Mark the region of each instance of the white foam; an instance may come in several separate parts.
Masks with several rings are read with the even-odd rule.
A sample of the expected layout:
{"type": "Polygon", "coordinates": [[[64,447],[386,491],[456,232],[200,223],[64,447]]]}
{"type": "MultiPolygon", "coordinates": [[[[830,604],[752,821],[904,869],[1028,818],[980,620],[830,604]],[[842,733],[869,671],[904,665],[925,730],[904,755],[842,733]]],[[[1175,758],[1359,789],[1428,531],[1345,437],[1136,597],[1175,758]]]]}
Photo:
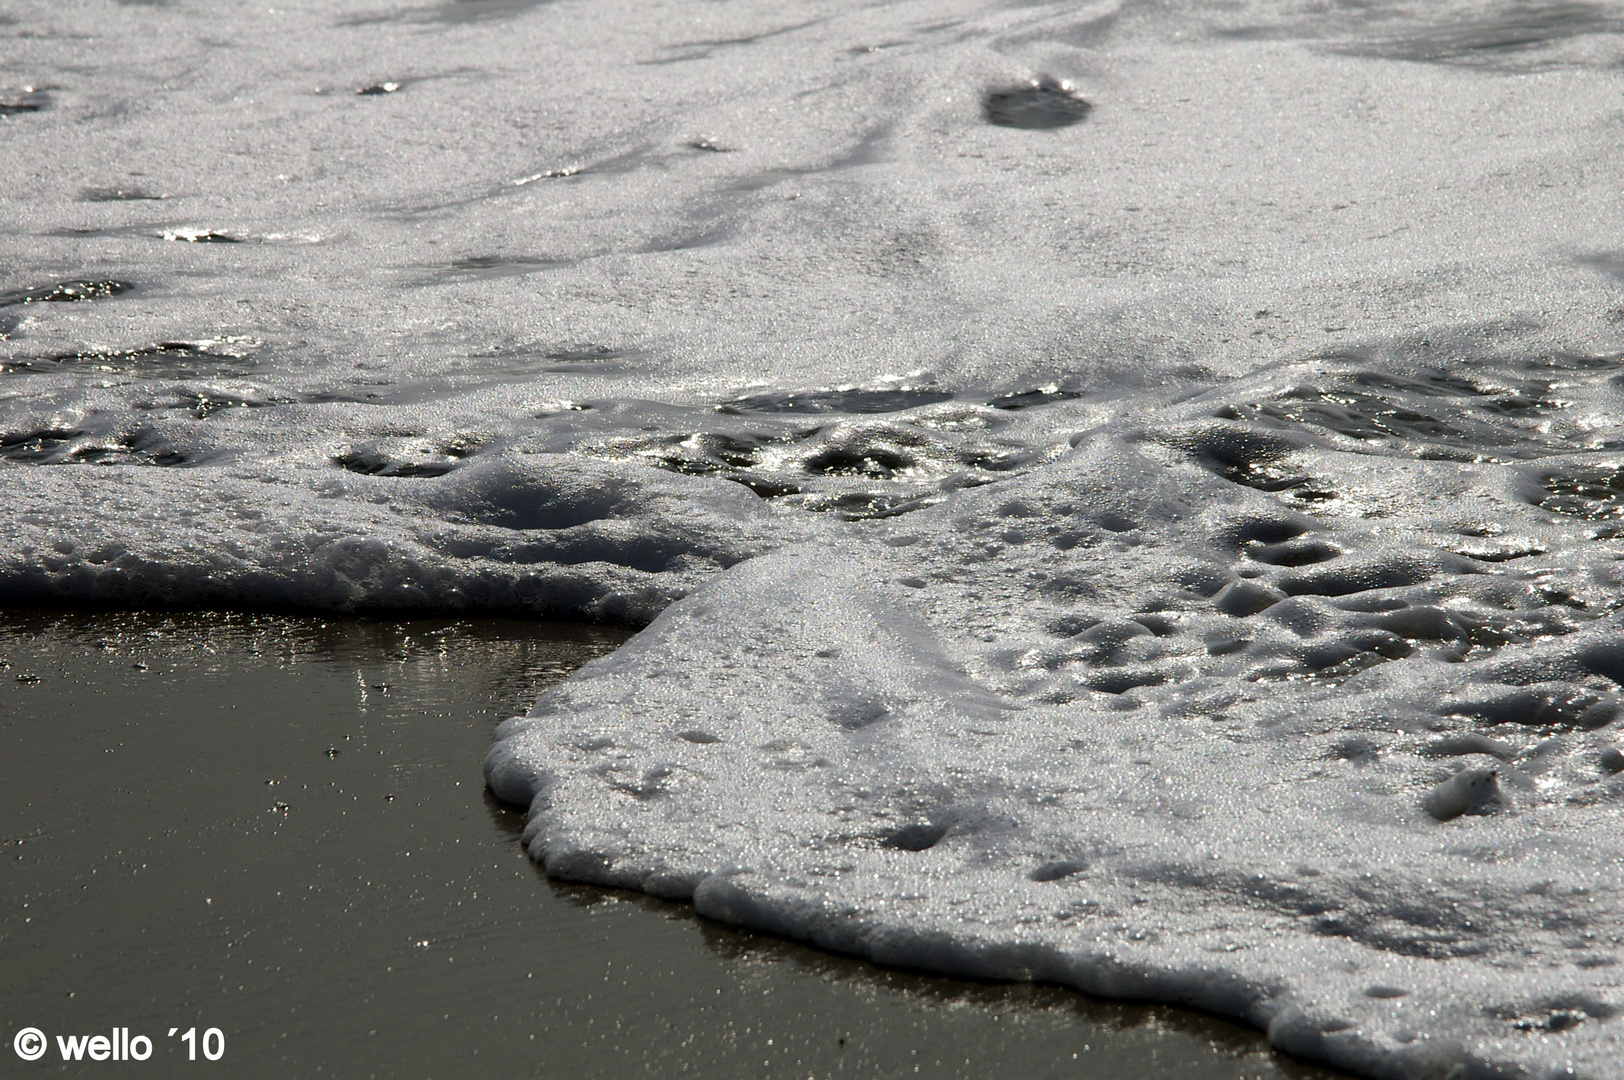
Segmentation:
{"type": "Polygon", "coordinates": [[[1373,1076],[1611,1075],[1617,1057],[1618,801],[1620,466],[1616,108],[1623,9],[1611,3],[1491,11],[1475,6],[945,4],[454,2],[416,6],[280,4],[273,10],[22,4],[1,131],[0,596],[8,600],[562,614],[651,625],[503,728],[488,765],[497,795],[532,807],[527,843],[552,874],[690,899],[703,913],[891,963],[1191,1004],[1257,1024],[1282,1048],[1373,1076]]]}
{"type": "Polygon", "coordinates": [[[632,474],[588,460],[540,454],[500,456],[435,478],[333,475],[327,470],[261,472],[251,468],[131,469],[113,485],[97,470],[64,467],[7,470],[3,570],[6,594],[14,600],[178,606],[247,605],[363,612],[512,611],[643,623],[710,573],[770,549],[804,524],[787,522],[745,489],[647,470],[632,474]]]}
{"type": "MultiPolygon", "coordinates": [[[[504,730],[487,766],[494,791],[531,809],[530,852],[555,875],[691,899],[705,914],[886,962],[983,977],[1046,979],[1101,993],[1181,1002],[1254,1022],[1286,1050],[1383,1076],[1438,1055],[1473,1069],[1549,1067],[1553,1045],[1600,1076],[1614,1037],[1613,912],[1624,851],[1609,826],[1620,788],[1597,755],[1615,741],[1618,625],[1605,611],[1553,606],[1538,590],[1608,572],[1613,547],[1505,495],[1502,468],[1408,463],[1411,499],[1439,493],[1567,552],[1526,571],[1450,558],[1441,528],[1324,513],[1293,549],[1277,537],[1306,525],[1272,496],[1236,488],[1197,465],[1148,461],[1133,438],[1101,434],[1057,464],[894,521],[893,533],[808,543],[740,566],[669,609],[616,657],[589,667],[504,730]],[[1239,572],[1305,592],[1249,615],[1222,612],[1213,586],[1239,572]],[[1304,569],[1249,558],[1308,550],[1310,541],[1345,552],[1304,569]],[[1344,590],[1339,568],[1363,564],[1376,587],[1344,590]],[[1518,645],[1469,646],[1497,631],[1519,636],[1518,645]]],[[[1316,462],[1350,502],[1362,458],[1325,453],[1316,462]]]]}

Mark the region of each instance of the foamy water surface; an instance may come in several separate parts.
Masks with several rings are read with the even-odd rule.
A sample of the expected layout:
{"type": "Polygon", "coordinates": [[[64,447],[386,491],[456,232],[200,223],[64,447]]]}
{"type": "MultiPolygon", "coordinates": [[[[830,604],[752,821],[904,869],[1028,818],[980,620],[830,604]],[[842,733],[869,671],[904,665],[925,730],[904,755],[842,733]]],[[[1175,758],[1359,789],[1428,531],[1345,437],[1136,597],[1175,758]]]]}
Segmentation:
{"type": "Polygon", "coordinates": [[[1610,3],[879,4],[465,0],[417,6],[11,3],[0,9],[6,59],[0,101],[0,599],[22,601],[566,615],[649,626],[502,728],[486,767],[495,794],[530,809],[529,852],[555,876],[689,900],[706,916],[889,963],[1197,1006],[1259,1026],[1284,1050],[1374,1077],[1616,1075],[1621,915],[1619,558],[1624,558],[1624,242],[1618,200],[1624,7],[1610,3]]]}

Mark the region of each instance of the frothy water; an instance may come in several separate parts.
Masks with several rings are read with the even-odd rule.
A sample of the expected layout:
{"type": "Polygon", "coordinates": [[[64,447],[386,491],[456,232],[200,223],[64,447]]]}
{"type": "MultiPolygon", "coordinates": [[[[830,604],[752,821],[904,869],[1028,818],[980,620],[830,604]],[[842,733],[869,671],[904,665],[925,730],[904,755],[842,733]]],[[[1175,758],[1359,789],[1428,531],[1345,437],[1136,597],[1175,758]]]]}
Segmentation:
{"type": "Polygon", "coordinates": [[[530,810],[529,851],[556,877],[645,889],[719,918],[892,964],[1190,1004],[1258,1025],[1283,1049],[1374,1076],[1609,1074],[1615,1055],[1618,758],[1621,331],[1613,131],[1624,13],[1617,5],[987,4],[632,6],[462,2],[223,11],[24,8],[42,32],[19,38],[0,136],[17,167],[4,191],[8,277],[0,283],[0,596],[119,604],[558,614],[652,625],[510,724],[488,762],[493,791],[530,810]]]}

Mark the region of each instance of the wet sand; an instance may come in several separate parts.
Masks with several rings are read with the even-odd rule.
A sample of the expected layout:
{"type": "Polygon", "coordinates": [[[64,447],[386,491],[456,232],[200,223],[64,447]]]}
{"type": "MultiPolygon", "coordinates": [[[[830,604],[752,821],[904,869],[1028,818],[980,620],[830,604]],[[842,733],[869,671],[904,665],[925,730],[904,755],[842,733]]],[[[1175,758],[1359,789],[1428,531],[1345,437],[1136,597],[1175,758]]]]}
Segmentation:
{"type": "Polygon", "coordinates": [[[1330,1078],[1331,1074],[1273,1055],[1255,1032],[1167,1008],[1095,1002],[1059,988],[978,984],[891,971],[706,923],[685,909],[642,897],[549,883],[527,860],[517,841],[523,819],[484,792],[479,765],[494,726],[586,660],[615,648],[625,633],[593,627],[494,620],[378,622],[257,615],[13,612],[0,615],[0,837],[9,871],[0,876],[0,1019],[13,1074],[139,1069],[156,1075],[187,1061],[186,1030],[196,1029],[197,1068],[233,1076],[882,1077],[1330,1078]],[[64,1064],[56,1037],[107,1034],[117,1026],[154,1044],[147,1062],[64,1064]],[[47,1054],[30,1065],[16,1059],[9,1042],[26,1025],[48,1036],[47,1054]],[[205,1061],[201,1038],[216,1027],[225,1041],[219,1062],[205,1061]]]}

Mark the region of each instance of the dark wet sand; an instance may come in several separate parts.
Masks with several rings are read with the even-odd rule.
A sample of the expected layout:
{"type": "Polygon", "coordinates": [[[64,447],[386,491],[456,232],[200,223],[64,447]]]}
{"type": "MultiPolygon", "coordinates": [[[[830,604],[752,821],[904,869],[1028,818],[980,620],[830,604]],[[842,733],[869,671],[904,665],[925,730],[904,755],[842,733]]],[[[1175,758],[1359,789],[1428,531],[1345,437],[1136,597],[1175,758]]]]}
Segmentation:
{"type": "Polygon", "coordinates": [[[1333,1075],[1275,1057],[1252,1031],[1177,1010],[1088,1001],[1063,989],[969,983],[894,972],[702,922],[685,909],[640,897],[548,883],[516,843],[523,819],[484,793],[479,765],[494,725],[624,635],[599,628],[493,620],[382,622],[219,614],[166,615],[0,612],[0,833],[7,871],[0,875],[0,1017],[8,1075],[129,1070],[160,1076],[181,1068],[231,1076],[440,1077],[874,1077],[1327,1078],[1333,1075]],[[63,1064],[55,1036],[104,1034],[117,1025],[154,1042],[148,1062],[63,1064]],[[174,1029],[222,1030],[224,1058],[190,1065],[174,1029]],[[40,1027],[52,1042],[44,1059],[24,1064],[9,1047],[21,1027],[40,1027]]]}

